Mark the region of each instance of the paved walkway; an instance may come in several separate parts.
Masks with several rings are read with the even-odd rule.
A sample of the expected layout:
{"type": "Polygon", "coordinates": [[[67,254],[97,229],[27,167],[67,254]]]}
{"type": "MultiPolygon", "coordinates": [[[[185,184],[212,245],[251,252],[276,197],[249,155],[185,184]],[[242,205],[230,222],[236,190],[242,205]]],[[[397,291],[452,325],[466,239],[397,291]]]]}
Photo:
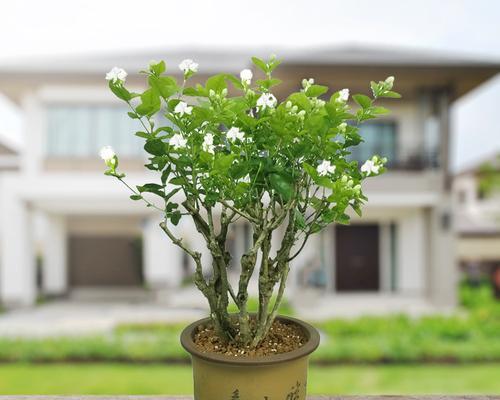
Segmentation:
{"type": "MultiPolygon", "coordinates": [[[[162,294],[157,292],[156,299],[142,294],[122,293],[121,298],[117,298],[117,293],[104,295],[96,291],[86,291],[82,293],[75,293],[70,300],[53,301],[31,308],[12,311],[0,315],[0,336],[45,337],[49,336],[78,335],[109,332],[117,325],[123,323],[174,322],[190,322],[208,315],[206,300],[194,287],[181,290],[162,294]]],[[[319,321],[331,318],[350,318],[365,315],[383,315],[399,313],[416,316],[439,313],[450,313],[452,309],[439,309],[426,302],[424,298],[399,296],[391,294],[327,294],[315,291],[301,290],[295,299],[294,306],[297,317],[310,321],[319,321]]]]}
{"type": "Polygon", "coordinates": [[[456,311],[456,309],[448,307],[438,307],[428,302],[425,298],[417,296],[406,296],[389,293],[369,293],[337,294],[314,291],[302,290],[300,296],[300,301],[295,302],[294,307],[298,317],[313,321],[318,321],[333,318],[353,318],[368,315],[375,316],[379,315],[404,314],[414,317],[425,315],[438,314],[448,314],[456,311]]]}
{"type": "Polygon", "coordinates": [[[207,315],[206,311],[194,309],[169,308],[162,304],[148,303],[131,304],[124,302],[117,303],[109,302],[93,302],[55,301],[32,308],[12,311],[0,315],[0,336],[19,337],[37,337],[79,335],[110,332],[119,323],[176,322],[190,322],[207,315]]]}

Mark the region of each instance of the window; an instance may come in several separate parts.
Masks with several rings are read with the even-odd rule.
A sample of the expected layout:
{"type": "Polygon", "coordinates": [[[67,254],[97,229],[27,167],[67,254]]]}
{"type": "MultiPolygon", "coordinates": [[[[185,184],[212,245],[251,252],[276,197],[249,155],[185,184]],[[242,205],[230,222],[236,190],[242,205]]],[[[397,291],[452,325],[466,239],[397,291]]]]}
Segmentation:
{"type": "Polygon", "coordinates": [[[371,157],[375,154],[388,158],[388,164],[397,159],[396,152],[396,124],[391,121],[382,121],[378,122],[366,122],[360,125],[359,133],[365,141],[355,148],[351,148],[351,157],[359,162],[363,162],[371,157]]]}
{"type": "Polygon", "coordinates": [[[50,157],[96,158],[100,148],[105,145],[111,145],[122,158],[141,158],[143,153],[143,140],[133,134],[142,128],[139,121],[129,118],[127,114],[128,109],[122,106],[90,105],[50,105],[47,109],[47,119],[46,154],[50,157]]]}

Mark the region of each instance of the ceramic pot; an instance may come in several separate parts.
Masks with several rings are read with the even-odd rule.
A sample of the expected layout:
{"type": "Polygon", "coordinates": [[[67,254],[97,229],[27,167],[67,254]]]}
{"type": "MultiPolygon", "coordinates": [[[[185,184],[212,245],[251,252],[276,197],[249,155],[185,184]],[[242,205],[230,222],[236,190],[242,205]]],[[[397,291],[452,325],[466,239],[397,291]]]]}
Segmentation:
{"type": "Polygon", "coordinates": [[[316,329],[307,323],[291,317],[278,316],[277,320],[281,322],[300,326],[308,341],[300,348],[290,352],[262,357],[246,358],[234,358],[220,354],[203,352],[192,342],[198,326],[209,323],[210,319],[208,318],[197,321],[185,328],[181,335],[181,344],[191,356],[192,361],[194,384],[194,400],[305,400],[306,396],[308,361],[309,355],[319,346],[319,335],[316,329]]]}

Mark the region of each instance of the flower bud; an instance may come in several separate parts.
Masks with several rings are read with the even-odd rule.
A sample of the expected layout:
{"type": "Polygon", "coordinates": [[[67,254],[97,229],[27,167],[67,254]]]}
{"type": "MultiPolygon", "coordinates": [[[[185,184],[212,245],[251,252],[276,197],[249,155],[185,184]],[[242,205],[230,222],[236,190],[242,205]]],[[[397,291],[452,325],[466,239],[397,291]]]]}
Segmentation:
{"type": "Polygon", "coordinates": [[[394,82],[394,77],[392,76],[390,76],[385,80],[386,86],[389,90],[392,89],[394,82]]]}
{"type": "Polygon", "coordinates": [[[287,109],[289,109],[293,106],[292,105],[291,101],[287,101],[285,106],[286,106],[287,109]]]}
{"type": "Polygon", "coordinates": [[[221,93],[223,97],[227,96],[228,92],[227,88],[224,88],[221,93]]]}
{"type": "Polygon", "coordinates": [[[209,97],[215,97],[216,94],[214,90],[212,89],[210,89],[209,92],[209,97]]]}

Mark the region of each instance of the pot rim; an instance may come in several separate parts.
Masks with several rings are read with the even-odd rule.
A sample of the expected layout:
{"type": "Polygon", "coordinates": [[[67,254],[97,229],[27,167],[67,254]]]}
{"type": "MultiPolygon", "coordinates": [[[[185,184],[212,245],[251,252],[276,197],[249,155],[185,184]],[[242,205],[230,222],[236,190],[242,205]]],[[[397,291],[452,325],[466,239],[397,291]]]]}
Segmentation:
{"type": "Polygon", "coordinates": [[[303,330],[307,337],[307,342],[299,348],[289,352],[273,355],[254,357],[239,357],[234,358],[216,353],[207,353],[198,349],[193,340],[195,329],[200,325],[211,321],[210,317],[204,318],[196,321],[187,326],[181,333],[180,341],[183,348],[193,356],[208,361],[225,364],[244,366],[267,365],[282,363],[304,357],[310,354],[319,346],[320,338],[318,331],[311,325],[301,320],[292,317],[279,315],[275,318],[280,321],[292,323],[299,325],[303,330]]]}

